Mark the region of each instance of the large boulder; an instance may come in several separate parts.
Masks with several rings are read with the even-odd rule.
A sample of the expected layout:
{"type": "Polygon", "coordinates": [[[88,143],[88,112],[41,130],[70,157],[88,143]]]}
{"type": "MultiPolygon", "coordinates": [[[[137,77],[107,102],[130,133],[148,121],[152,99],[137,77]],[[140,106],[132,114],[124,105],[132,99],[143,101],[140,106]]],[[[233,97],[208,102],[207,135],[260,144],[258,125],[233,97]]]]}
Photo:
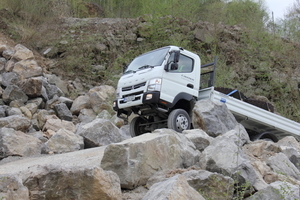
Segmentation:
{"type": "Polygon", "coordinates": [[[21,131],[26,133],[31,125],[31,121],[26,117],[24,117],[20,115],[13,115],[11,116],[0,118],[0,128],[3,127],[9,128],[13,128],[15,130],[21,131]]]}
{"type": "Polygon", "coordinates": [[[18,61],[22,60],[33,59],[34,57],[33,52],[24,46],[20,44],[17,44],[14,48],[15,50],[15,54],[14,52],[13,58],[17,60],[18,61]]]}
{"type": "Polygon", "coordinates": [[[85,147],[88,148],[106,145],[113,143],[121,142],[124,139],[120,132],[120,131],[111,121],[104,119],[102,119],[98,118],[89,123],[81,125],[78,127],[76,133],[84,138],[85,147]]]}
{"type": "Polygon", "coordinates": [[[142,200],[156,199],[165,200],[173,199],[180,200],[206,200],[200,194],[199,192],[198,192],[188,184],[186,178],[181,175],[177,175],[165,181],[154,184],[146,194],[143,198],[142,200]]]}
{"type": "Polygon", "coordinates": [[[20,131],[15,131],[14,129],[10,128],[1,128],[0,131],[0,159],[2,159],[9,156],[17,156],[26,157],[41,154],[42,142],[38,139],[32,136],[26,134],[20,131]]]}
{"type": "Polygon", "coordinates": [[[121,200],[121,194],[120,181],[117,175],[113,172],[104,170],[98,167],[76,167],[78,166],[69,167],[49,165],[44,166],[36,165],[37,166],[30,167],[23,182],[24,186],[28,187],[30,199],[50,199],[65,200],[70,199],[93,200],[121,200]]]}
{"type": "Polygon", "coordinates": [[[193,115],[192,120],[194,128],[200,128],[204,130],[207,134],[213,137],[223,134],[235,128],[238,124],[232,113],[228,110],[227,106],[223,103],[215,103],[208,99],[209,100],[203,100],[197,101],[193,109],[193,115]]]}
{"type": "Polygon", "coordinates": [[[27,188],[22,184],[21,180],[16,177],[17,176],[5,174],[1,174],[0,177],[1,184],[0,185],[0,198],[4,200],[15,200],[20,199],[25,200],[29,200],[29,192],[27,188]]]}
{"type": "Polygon", "coordinates": [[[59,129],[45,144],[45,150],[44,148],[45,153],[63,153],[75,151],[80,150],[84,148],[84,142],[82,137],[72,132],[65,129],[59,129]]]}
{"type": "Polygon", "coordinates": [[[112,106],[110,104],[110,102],[108,105],[108,99],[115,93],[115,89],[111,86],[105,85],[100,85],[102,86],[95,87],[89,90],[88,94],[90,101],[91,106],[95,113],[98,113],[105,109],[107,109],[112,106]]]}
{"type": "Polygon", "coordinates": [[[157,172],[162,170],[189,167],[195,164],[199,161],[199,151],[197,151],[193,143],[183,135],[169,129],[159,129],[151,133],[147,133],[137,137],[132,138],[116,144],[111,144],[107,146],[101,163],[101,167],[106,170],[111,170],[118,174],[120,178],[122,188],[132,189],[145,184],[150,177],[157,172]]]}
{"type": "Polygon", "coordinates": [[[277,173],[281,173],[288,176],[291,176],[298,180],[300,179],[300,172],[296,167],[288,158],[285,154],[281,153],[277,153],[276,155],[269,157],[266,161],[267,164],[271,167],[273,171],[277,173]]]}
{"type": "Polygon", "coordinates": [[[242,150],[243,141],[243,137],[240,137],[237,128],[233,130],[229,131],[225,134],[214,139],[207,148],[206,147],[202,153],[203,160],[202,158],[200,165],[205,169],[209,171],[214,172],[220,173],[229,176],[234,177],[239,183],[243,184],[247,182],[252,186],[256,183],[257,179],[257,175],[246,154],[242,150]]]}
{"type": "Polygon", "coordinates": [[[21,79],[24,79],[34,77],[42,76],[43,74],[43,69],[39,66],[35,60],[22,60],[14,64],[13,72],[14,72],[18,73],[21,77],[21,79]]]}
{"type": "Polygon", "coordinates": [[[183,134],[193,142],[195,146],[199,151],[203,151],[207,146],[209,146],[213,139],[213,138],[208,135],[201,129],[195,129],[191,130],[187,130],[183,131],[183,134]]]}
{"type": "Polygon", "coordinates": [[[20,102],[25,103],[28,99],[28,97],[18,86],[14,85],[9,85],[8,88],[7,86],[3,92],[2,98],[4,102],[6,102],[8,104],[12,101],[16,100],[20,102]]]}

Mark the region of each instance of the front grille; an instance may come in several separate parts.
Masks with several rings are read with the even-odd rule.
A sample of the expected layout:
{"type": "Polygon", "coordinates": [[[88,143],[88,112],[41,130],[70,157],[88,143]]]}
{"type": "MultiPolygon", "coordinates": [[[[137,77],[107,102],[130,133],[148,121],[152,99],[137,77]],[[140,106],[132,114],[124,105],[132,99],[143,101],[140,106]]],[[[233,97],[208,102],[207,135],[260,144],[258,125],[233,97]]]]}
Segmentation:
{"type": "Polygon", "coordinates": [[[140,83],[132,86],[123,87],[122,89],[123,93],[125,91],[129,91],[133,89],[137,89],[146,85],[146,82],[142,82],[144,83],[140,83]]]}

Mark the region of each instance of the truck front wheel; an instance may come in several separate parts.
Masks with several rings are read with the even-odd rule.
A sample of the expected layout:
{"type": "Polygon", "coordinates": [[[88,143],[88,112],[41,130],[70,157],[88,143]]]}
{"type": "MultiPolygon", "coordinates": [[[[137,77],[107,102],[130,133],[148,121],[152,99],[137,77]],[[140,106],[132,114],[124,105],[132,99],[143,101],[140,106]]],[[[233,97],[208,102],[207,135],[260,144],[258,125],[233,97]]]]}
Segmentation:
{"type": "Polygon", "coordinates": [[[146,132],[145,128],[146,127],[140,124],[145,123],[145,120],[143,118],[139,117],[134,117],[136,118],[133,118],[130,124],[130,133],[132,137],[138,136],[146,132]]]}
{"type": "Polygon", "coordinates": [[[168,128],[172,129],[178,132],[183,132],[181,131],[186,130],[190,129],[191,125],[191,120],[188,114],[185,110],[181,109],[175,109],[169,114],[168,119],[168,128]]]}

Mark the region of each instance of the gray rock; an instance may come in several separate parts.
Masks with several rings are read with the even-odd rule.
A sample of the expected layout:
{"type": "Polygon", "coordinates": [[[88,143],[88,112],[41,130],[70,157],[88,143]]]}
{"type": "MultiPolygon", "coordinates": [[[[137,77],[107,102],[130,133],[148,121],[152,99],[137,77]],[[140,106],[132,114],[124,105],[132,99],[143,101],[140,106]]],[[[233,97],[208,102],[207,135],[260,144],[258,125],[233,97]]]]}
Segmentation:
{"type": "Polygon", "coordinates": [[[142,200],[156,199],[165,200],[171,199],[182,200],[205,200],[197,191],[188,184],[184,176],[180,175],[177,175],[163,182],[157,183],[152,186],[143,198],[142,200]]]}
{"type": "Polygon", "coordinates": [[[157,172],[162,170],[189,167],[198,162],[199,158],[199,151],[197,151],[193,143],[183,135],[169,129],[159,129],[151,133],[147,133],[131,139],[126,140],[122,142],[108,145],[101,162],[101,167],[106,170],[111,170],[118,174],[120,178],[122,188],[132,189],[139,186],[146,184],[148,179],[157,172]]]}
{"type": "Polygon", "coordinates": [[[9,85],[3,92],[2,98],[4,99],[2,100],[8,104],[12,101],[17,100],[23,103],[24,103],[28,100],[28,96],[18,87],[15,85],[9,85]]]}
{"type": "Polygon", "coordinates": [[[116,174],[110,171],[105,171],[98,167],[76,167],[78,166],[67,167],[50,165],[42,166],[38,165],[28,169],[27,176],[22,183],[28,188],[30,196],[36,199],[59,199],[74,199],[89,200],[93,199],[110,200],[121,200],[121,194],[120,181],[116,174]]]}
{"type": "Polygon", "coordinates": [[[20,77],[17,73],[13,72],[6,72],[8,73],[3,73],[1,74],[2,78],[2,85],[6,87],[8,87],[10,85],[17,85],[20,81],[20,77]]]}
{"type": "Polygon", "coordinates": [[[215,138],[213,138],[209,136],[201,129],[194,129],[192,130],[187,130],[183,131],[183,134],[193,142],[195,146],[199,151],[203,151],[212,141],[215,138]]]}
{"type": "Polygon", "coordinates": [[[98,113],[108,108],[109,107],[111,107],[111,105],[108,105],[107,102],[110,96],[111,96],[115,93],[115,89],[111,86],[105,85],[100,85],[102,86],[95,87],[89,90],[88,94],[90,101],[91,106],[95,113],[98,113]]]}
{"type": "Polygon", "coordinates": [[[72,118],[72,114],[68,108],[66,104],[62,103],[58,103],[60,104],[56,104],[54,107],[54,109],[57,115],[60,119],[68,121],[72,121],[73,117],[72,118]]]}
{"type": "Polygon", "coordinates": [[[73,133],[74,132],[69,131],[65,129],[60,129],[45,143],[44,152],[47,153],[63,153],[75,151],[80,150],[84,148],[84,142],[82,137],[73,133]]]}
{"type": "Polygon", "coordinates": [[[17,115],[22,115],[22,111],[18,108],[12,107],[8,107],[6,111],[6,115],[8,116],[17,115]]]}
{"type": "Polygon", "coordinates": [[[34,77],[42,76],[43,74],[43,69],[39,66],[35,60],[22,60],[14,64],[13,72],[14,72],[18,73],[21,77],[21,79],[24,79],[34,77]]]}
{"type": "Polygon", "coordinates": [[[257,176],[255,171],[253,167],[245,154],[242,150],[240,145],[239,147],[234,139],[239,139],[237,138],[228,140],[228,136],[224,135],[225,136],[219,136],[213,140],[209,146],[202,152],[203,159],[201,161],[200,165],[205,169],[209,171],[223,174],[227,176],[234,177],[239,183],[243,184],[247,182],[252,186],[256,183],[257,176]]]}
{"type": "Polygon", "coordinates": [[[76,134],[80,135],[80,136],[84,137],[85,147],[88,148],[100,146],[107,145],[112,143],[121,142],[123,139],[118,128],[108,120],[102,119],[95,119],[95,120],[89,123],[82,125],[77,128],[76,134]]]}
{"type": "Polygon", "coordinates": [[[89,101],[89,97],[87,96],[80,96],[78,97],[74,100],[74,101],[70,110],[74,115],[78,115],[82,109],[87,109],[91,108],[90,102],[89,101]]]}
{"type": "Polygon", "coordinates": [[[3,117],[5,118],[0,118],[0,128],[4,127],[9,128],[13,128],[14,130],[18,130],[23,132],[27,132],[29,127],[31,126],[31,122],[28,118],[20,116],[21,115],[11,115],[13,116],[3,117]]]}
{"type": "Polygon", "coordinates": [[[41,148],[42,142],[38,139],[32,136],[31,136],[19,131],[15,131],[14,129],[10,128],[1,128],[0,131],[0,148],[1,146],[0,155],[0,159],[10,156],[14,155],[15,156],[27,157],[28,156],[39,155],[41,152],[41,148]]]}
{"type": "Polygon", "coordinates": [[[89,123],[96,119],[96,115],[92,109],[82,109],[79,114],[78,117],[81,123],[84,124],[89,123]]]}
{"type": "Polygon", "coordinates": [[[12,200],[16,199],[29,200],[29,192],[27,188],[22,183],[16,176],[12,175],[4,174],[0,174],[0,183],[1,181],[0,188],[0,195],[1,199],[9,200],[12,199],[12,200]]]}
{"type": "Polygon", "coordinates": [[[272,156],[268,159],[266,161],[267,164],[271,167],[274,172],[279,173],[290,176],[294,177],[294,178],[299,180],[300,178],[300,172],[296,167],[288,158],[285,154],[281,153],[277,153],[276,155],[272,156]]]}
{"type": "Polygon", "coordinates": [[[238,124],[232,113],[229,111],[225,104],[221,103],[215,103],[210,100],[199,100],[201,101],[197,101],[193,109],[193,114],[192,121],[195,129],[196,128],[200,128],[204,130],[207,134],[213,137],[223,134],[235,128],[238,124]]]}
{"type": "Polygon", "coordinates": [[[6,117],[6,114],[9,107],[5,105],[0,105],[0,118],[5,117],[6,117]]]}
{"type": "Polygon", "coordinates": [[[187,180],[188,184],[201,194],[205,199],[226,200],[230,200],[233,198],[234,188],[234,183],[235,183],[233,179],[227,176],[223,176],[222,174],[214,173],[208,172],[210,171],[200,170],[189,170],[191,171],[187,171],[182,174],[187,180]]]}

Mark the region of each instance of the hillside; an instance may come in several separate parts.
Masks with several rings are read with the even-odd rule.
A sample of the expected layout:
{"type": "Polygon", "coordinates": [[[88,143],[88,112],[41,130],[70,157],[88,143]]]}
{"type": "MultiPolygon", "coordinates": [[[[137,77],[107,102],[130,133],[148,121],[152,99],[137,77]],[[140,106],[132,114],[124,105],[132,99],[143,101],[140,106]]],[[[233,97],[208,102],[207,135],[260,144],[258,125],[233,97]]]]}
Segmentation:
{"type": "Polygon", "coordinates": [[[194,23],[185,19],[168,16],[156,19],[149,15],[133,19],[111,18],[58,18],[30,29],[26,29],[13,25],[11,16],[8,11],[2,9],[0,14],[4,17],[0,21],[2,36],[8,37],[17,43],[21,43],[42,56],[40,60],[44,69],[59,76],[63,79],[73,81],[78,87],[69,88],[66,95],[73,98],[77,97],[82,91],[86,91],[92,87],[103,83],[115,86],[123,68],[136,56],[152,49],[168,45],[177,45],[199,54],[203,63],[211,62],[214,56],[218,56],[218,64],[216,86],[237,89],[243,92],[246,96],[269,101],[275,106],[276,112],[300,123],[300,88],[300,66],[299,45],[291,42],[287,39],[278,38],[264,31],[256,33],[240,25],[228,26],[220,23],[216,24],[200,21],[194,23]]]}
{"type": "Polygon", "coordinates": [[[297,45],[269,35],[259,35],[255,41],[250,31],[241,26],[226,26],[222,24],[215,25],[201,21],[194,23],[187,20],[168,16],[155,20],[150,15],[132,19],[114,18],[60,18],[32,29],[27,28],[23,29],[10,21],[9,13],[2,9],[0,40],[0,105],[0,199],[81,199],[121,200],[178,199],[196,199],[275,200],[299,198],[300,142],[292,136],[282,138],[277,142],[266,140],[251,141],[245,128],[237,122],[232,114],[223,103],[214,103],[209,100],[198,101],[193,111],[193,124],[195,129],[180,133],[164,128],[132,138],[129,127],[116,114],[112,109],[116,83],[122,72],[122,68],[135,56],[151,49],[171,44],[182,46],[199,54],[203,63],[211,62],[215,55],[219,56],[217,86],[240,89],[248,96],[273,103],[281,114],[299,121],[299,65],[297,45]]]}

